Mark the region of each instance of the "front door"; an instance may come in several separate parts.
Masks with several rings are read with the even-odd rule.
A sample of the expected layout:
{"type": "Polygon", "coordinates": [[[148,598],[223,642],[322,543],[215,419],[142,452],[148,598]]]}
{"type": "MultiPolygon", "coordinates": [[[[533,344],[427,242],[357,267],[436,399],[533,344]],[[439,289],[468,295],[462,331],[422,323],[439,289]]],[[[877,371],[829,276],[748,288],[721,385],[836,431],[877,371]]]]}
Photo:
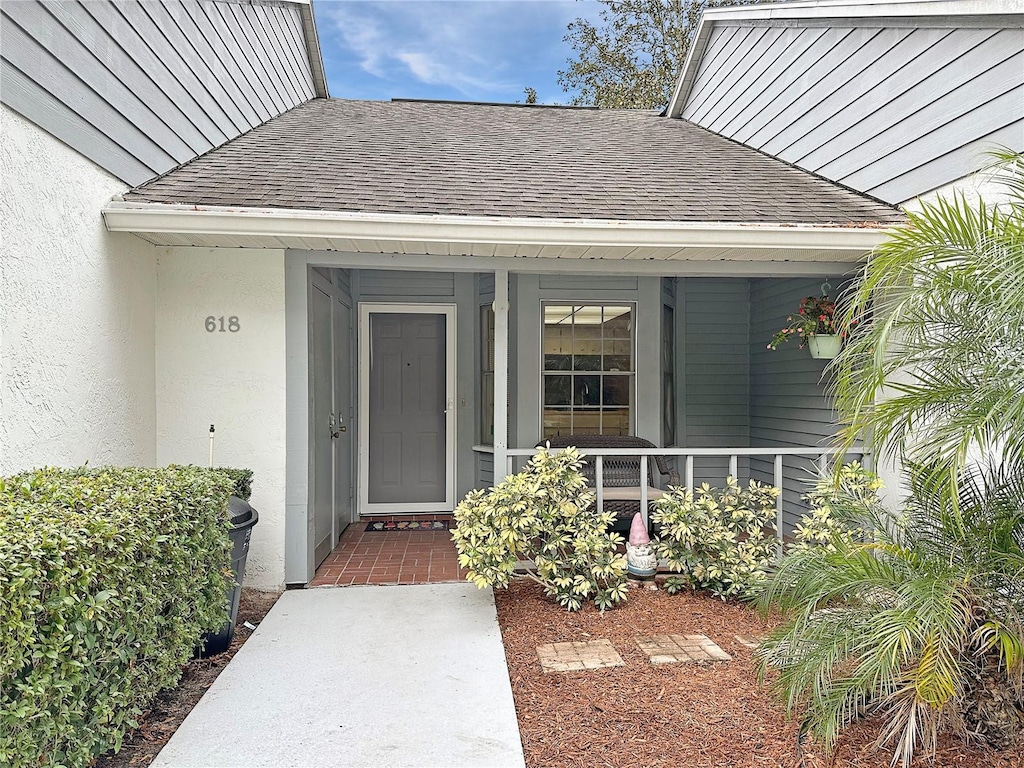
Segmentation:
{"type": "Polygon", "coordinates": [[[454,307],[443,305],[425,306],[361,305],[361,408],[360,431],[361,476],[360,503],[363,514],[444,511],[454,509],[454,478],[454,307]]]}

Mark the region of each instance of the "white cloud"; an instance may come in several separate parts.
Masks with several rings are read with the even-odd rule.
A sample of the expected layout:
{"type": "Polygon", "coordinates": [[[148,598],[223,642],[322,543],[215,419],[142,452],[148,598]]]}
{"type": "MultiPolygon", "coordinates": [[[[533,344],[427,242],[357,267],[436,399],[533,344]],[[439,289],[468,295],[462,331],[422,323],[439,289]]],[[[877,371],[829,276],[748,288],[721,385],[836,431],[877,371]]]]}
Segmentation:
{"type": "Polygon", "coordinates": [[[592,15],[594,3],[577,3],[566,0],[501,1],[496,0],[357,2],[334,2],[319,0],[316,6],[320,20],[320,36],[325,58],[341,57],[348,67],[357,66],[362,72],[397,85],[414,82],[451,88],[470,99],[497,94],[519,99],[523,86],[531,84],[534,72],[553,73],[563,65],[568,52],[562,41],[568,22],[579,15],[592,15]]]}

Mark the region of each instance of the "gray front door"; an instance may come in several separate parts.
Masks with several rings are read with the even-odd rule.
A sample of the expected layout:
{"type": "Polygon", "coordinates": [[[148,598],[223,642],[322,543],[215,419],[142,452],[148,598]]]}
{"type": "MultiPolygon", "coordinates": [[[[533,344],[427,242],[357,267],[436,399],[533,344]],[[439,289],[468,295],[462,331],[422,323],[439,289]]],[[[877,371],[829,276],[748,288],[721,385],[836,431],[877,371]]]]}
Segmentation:
{"type": "Polygon", "coordinates": [[[369,316],[368,468],[367,501],[372,504],[444,505],[447,493],[447,438],[446,343],[448,318],[445,314],[373,312],[369,316]]]}

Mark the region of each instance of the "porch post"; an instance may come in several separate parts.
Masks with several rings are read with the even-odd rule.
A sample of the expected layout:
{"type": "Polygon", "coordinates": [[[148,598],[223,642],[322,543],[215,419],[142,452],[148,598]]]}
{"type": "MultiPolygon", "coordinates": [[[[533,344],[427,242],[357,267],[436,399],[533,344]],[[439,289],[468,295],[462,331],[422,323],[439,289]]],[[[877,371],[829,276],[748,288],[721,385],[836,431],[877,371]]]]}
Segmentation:
{"type": "Polygon", "coordinates": [[[496,270],[494,274],[494,299],[493,306],[495,322],[494,401],[493,428],[494,432],[493,481],[496,485],[508,474],[508,394],[509,372],[509,276],[508,270],[496,270]]]}

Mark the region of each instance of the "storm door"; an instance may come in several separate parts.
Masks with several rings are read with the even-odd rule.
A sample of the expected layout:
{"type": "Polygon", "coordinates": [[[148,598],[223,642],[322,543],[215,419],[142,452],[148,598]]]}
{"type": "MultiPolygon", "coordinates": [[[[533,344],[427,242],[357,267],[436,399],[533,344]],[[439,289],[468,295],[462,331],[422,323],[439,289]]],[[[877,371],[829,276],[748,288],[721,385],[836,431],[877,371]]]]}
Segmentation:
{"type": "Polygon", "coordinates": [[[454,349],[454,307],[447,305],[363,305],[361,309],[360,403],[363,416],[360,421],[360,505],[362,514],[398,514],[406,512],[452,511],[454,504],[454,349]]]}

